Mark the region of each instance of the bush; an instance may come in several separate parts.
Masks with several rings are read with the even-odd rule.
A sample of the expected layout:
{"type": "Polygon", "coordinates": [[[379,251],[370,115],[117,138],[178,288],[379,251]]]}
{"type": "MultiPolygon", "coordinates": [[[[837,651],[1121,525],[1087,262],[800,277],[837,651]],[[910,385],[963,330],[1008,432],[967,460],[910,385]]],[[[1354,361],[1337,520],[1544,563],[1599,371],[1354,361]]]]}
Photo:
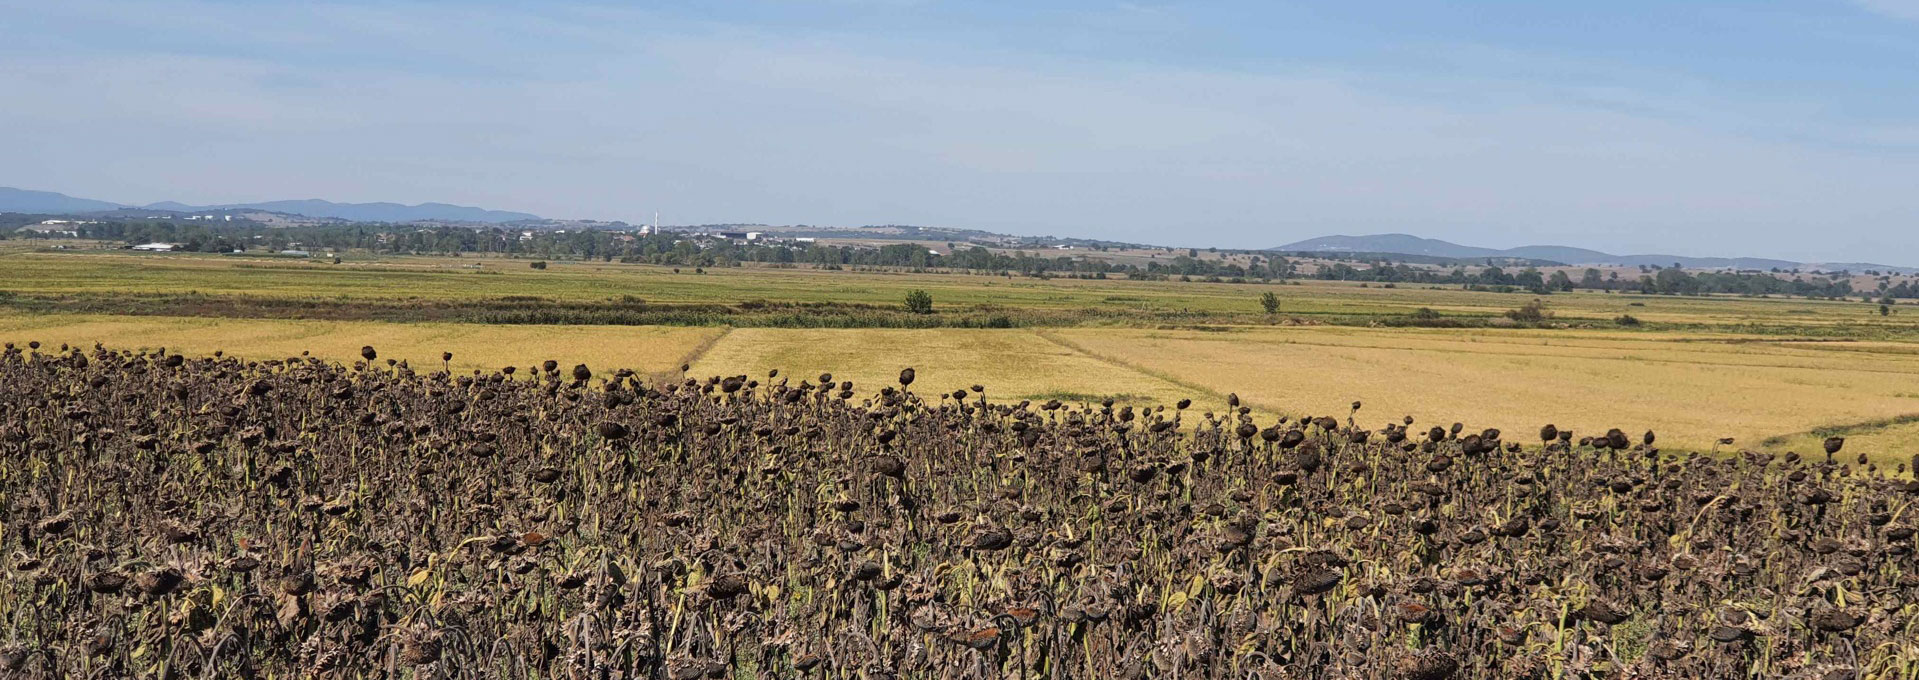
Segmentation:
{"type": "Polygon", "coordinates": [[[1518,308],[1506,312],[1505,316],[1513,321],[1523,323],[1539,323],[1551,318],[1552,314],[1546,310],[1543,301],[1535,299],[1518,308]]]}
{"type": "Polygon", "coordinates": [[[915,289],[906,295],[904,305],[907,311],[918,314],[929,314],[933,312],[933,299],[925,290],[915,289]]]}
{"type": "Polygon", "coordinates": [[[1260,299],[1261,306],[1268,315],[1276,314],[1280,308],[1280,299],[1272,292],[1268,291],[1263,294],[1260,299]]]}
{"type": "Polygon", "coordinates": [[[1403,316],[1391,316],[1380,318],[1375,321],[1378,325],[1389,327],[1458,328],[1474,328],[1507,323],[1503,320],[1480,317],[1447,317],[1430,308],[1423,307],[1403,316]]]}
{"type": "Polygon", "coordinates": [[[530,268],[537,270],[546,270],[549,264],[545,261],[535,261],[530,263],[530,268]]]}
{"type": "Polygon", "coordinates": [[[1617,325],[1628,327],[1635,327],[1640,326],[1642,322],[1638,319],[1630,315],[1621,315],[1614,320],[1617,325]]]}

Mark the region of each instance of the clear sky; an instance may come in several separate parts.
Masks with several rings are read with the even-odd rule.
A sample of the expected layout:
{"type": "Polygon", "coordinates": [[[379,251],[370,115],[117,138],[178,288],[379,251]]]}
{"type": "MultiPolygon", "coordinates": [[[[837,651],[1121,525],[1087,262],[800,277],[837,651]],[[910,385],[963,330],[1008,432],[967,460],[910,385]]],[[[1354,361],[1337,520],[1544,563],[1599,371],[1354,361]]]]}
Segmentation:
{"type": "Polygon", "coordinates": [[[568,218],[647,219],[658,209],[668,223],[920,224],[1199,246],[1266,247],[1331,233],[1405,232],[1494,247],[1553,242],[1612,251],[1919,263],[1919,0],[1782,0],[1775,2],[1102,2],[882,0],[694,0],[639,3],[0,0],[0,184],[124,202],[220,203],[315,197],[341,201],[444,201],[568,218]]]}

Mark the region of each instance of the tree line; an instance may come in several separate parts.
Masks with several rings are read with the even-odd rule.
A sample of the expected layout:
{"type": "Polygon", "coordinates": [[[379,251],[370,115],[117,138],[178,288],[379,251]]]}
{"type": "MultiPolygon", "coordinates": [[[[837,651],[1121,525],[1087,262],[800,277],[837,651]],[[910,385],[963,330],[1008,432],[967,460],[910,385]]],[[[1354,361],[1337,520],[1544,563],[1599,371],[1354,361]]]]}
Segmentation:
{"type": "MultiPolygon", "coordinates": [[[[1198,249],[1141,265],[1075,255],[1047,256],[1021,251],[1007,252],[950,243],[944,255],[915,242],[869,247],[788,241],[746,242],[669,232],[641,235],[595,229],[556,231],[460,226],[416,227],[375,223],[285,227],[271,227],[255,223],[207,224],[164,221],[104,221],[73,226],[81,238],[129,243],[167,242],[195,252],[292,249],[438,255],[487,254],[558,259],[589,259],[679,266],[724,267],[748,263],[837,268],[849,267],[938,268],[1033,276],[1069,275],[1101,278],[1114,273],[1144,279],[1283,280],[1303,277],[1300,265],[1287,257],[1257,253],[1238,261],[1199,257],[1198,249]]],[[[1576,278],[1563,269],[1545,273],[1533,266],[1514,271],[1491,264],[1478,269],[1421,267],[1381,260],[1368,263],[1332,262],[1304,275],[1315,279],[1389,284],[1454,285],[1477,289],[1545,294],[1583,289],[1670,295],[1736,294],[1839,298],[1859,295],[1846,276],[1714,271],[1690,272],[1678,267],[1653,267],[1635,279],[1589,267],[1576,278]]],[[[1887,298],[1919,298],[1919,283],[1882,284],[1874,294],[1887,298]]]]}

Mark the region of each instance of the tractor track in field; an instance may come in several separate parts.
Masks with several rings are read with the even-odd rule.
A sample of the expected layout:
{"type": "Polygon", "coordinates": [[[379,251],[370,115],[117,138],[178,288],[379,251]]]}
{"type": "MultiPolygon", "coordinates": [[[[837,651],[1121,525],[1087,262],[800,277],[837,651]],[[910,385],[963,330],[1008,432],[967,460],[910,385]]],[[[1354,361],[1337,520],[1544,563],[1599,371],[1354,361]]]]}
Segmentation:
{"type": "MultiPolygon", "coordinates": [[[[1142,374],[1192,392],[1197,396],[1203,395],[1217,400],[1222,403],[1226,400],[1227,395],[1211,388],[1195,383],[1115,357],[1099,353],[1047,331],[1039,330],[1031,330],[1032,334],[1055,345],[1072,352],[1110,366],[1142,374]]],[[[1267,405],[1256,405],[1260,410],[1273,411],[1280,411],[1267,405]]],[[[1255,405],[1248,401],[1247,405],[1255,405]]]]}

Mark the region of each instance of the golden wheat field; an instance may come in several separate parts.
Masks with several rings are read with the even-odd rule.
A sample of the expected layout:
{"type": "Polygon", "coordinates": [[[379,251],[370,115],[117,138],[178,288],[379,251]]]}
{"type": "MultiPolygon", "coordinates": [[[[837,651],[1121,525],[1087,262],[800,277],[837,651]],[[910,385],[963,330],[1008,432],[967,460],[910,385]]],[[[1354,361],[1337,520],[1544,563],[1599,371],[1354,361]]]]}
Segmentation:
{"type": "Polygon", "coordinates": [[[1842,436],[1846,438],[1848,449],[1874,453],[1880,460],[1897,461],[1904,455],[1919,451],[1919,416],[1909,415],[1885,420],[1849,424],[1843,427],[1825,428],[1766,438],[1752,448],[1764,450],[1814,452],[1819,451],[1822,441],[1829,436],[1842,436]]]}
{"type": "Polygon", "coordinates": [[[0,314],[0,340],[49,344],[101,344],[205,353],[221,350],[246,357],[285,357],[301,351],[348,362],[367,344],[419,367],[439,367],[440,352],[452,352],[457,372],[536,363],[548,359],[672,376],[682,363],[693,363],[693,375],[761,375],[775,368],[800,377],[828,373],[862,384],[881,384],[904,366],[919,369],[927,386],[951,390],[982,383],[997,400],[1123,401],[1148,405],[1188,398],[1214,404],[1231,391],[1269,415],[1343,415],[1352,401],[1362,401],[1361,424],[1413,415],[1422,421],[1527,430],[1548,423],[1588,433],[1613,428],[1655,428],[1667,447],[1713,449],[1721,438],[1733,438],[1735,448],[1804,449],[1835,433],[1882,457],[1905,457],[1919,445],[1919,346],[1905,342],[1817,342],[1786,336],[1585,330],[1311,327],[1150,330],[1146,328],[1041,328],[901,330],[890,328],[595,327],[307,320],[0,314]]]}
{"type": "Polygon", "coordinates": [[[274,358],[306,352],[350,362],[364,344],[418,367],[439,367],[441,352],[453,352],[456,371],[527,365],[549,358],[666,376],[691,361],[693,375],[762,375],[776,368],[797,379],[828,372],[857,384],[883,385],[903,367],[916,367],[926,388],[950,391],[983,383],[992,399],[1163,404],[1187,397],[1212,406],[1233,392],[1262,415],[1344,415],[1354,400],[1363,402],[1360,424],[1414,416],[1425,424],[1454,422],[1526,433],[1546,423],[1594,434],[1613,427],[1656,430],[1665,446],[1706,450],[1730,436],[1733,446],[1785,451],[1814,448],[1826,435],[1848,436],[1858,450],[1889,460],[1908,457],[1919,445],[1919,347],[1897,342],[1820,342],[1710,334],[1492,330],[1445,330],[1300,327],[1201,331],[1112,328],[1014,329],[735,329],[688,327],[539,326],[60,315],[0,317],[0,340],[158,348],[197,353],[221,350],[243,357],[274,358]]]}
{"type": "MultiPolygon", "coordinates": [[[[1734,437],[1736,446],[1752,446],[1774,436],[1804,446],[1813,430],[1890,430],[1889,445],[1909,445],[1896,428],[1872,428],[1872,422],[1919,412],[1919,358],[1898,343],[1776,342],[1739,337],[1514,331],[1426,331],[1321,327],[1219,332],[1067,329],[1047,332],[1073,347],[1120,365],[1218,391],[1233,390],[1255,407],[1278,411],[1341,415],[1355,399],[1364,403],[1363,420],[1398,418],[1403,414],[1527,432],[1546,423],[1594,434],[1612,427],[1653,428],[1668,446],[1708,449],[1721,437],[1734,437]]],[[[1911,454],[1910,448],[1871,452],[1889,458],[1911,454]]]]}
{"type": "Polygon", "coordinates": [[[952,329],[928,330],[867,329],[737,329],[718,341],[692,368],[693,375],[736,374],[762,375],[773,368],[810,380],[824,371],[859,385],[883,386],[892,382],[902,367],[915,367],[925,391],[952,391],[982,384],[990,399],[1089,402],[1108,399],[1144,405],[1166,404],[1199,395],[1175,382],[1111,364],[1055,343],[1030,330],[952,329]]]}
{"type": "Polygon", "coordinates": [[[1214,331],[1170,331],[1108,328],[1031,330],[757,329],[441,324],[62,315],[0,317],[0,337],[17,342],[163,347],[185,352],[223,351],[247,357],[281,357],[302,352],[348,361],[367,343],[417,366],[438,366],[441,352],[453,352],[456,371],[535,363],[547,358],[661,374],[694,360],[692,374],[762,374],[775,368],[807,378],[826,371],[857,383],[880,385],[903,366],[917,367],[927,385],[951,390],[983,382],[995,398],[1156,403],[1236,393],[1261,412],[1298,415],[1344,413],[1355,400],[1365,403],[1362,420],[1408,416],[1521,431],[1549,422],[1578,431],[1650,426],[1671,446],[1710,449],[1720,437],[1734,437],[1736,446],[1807,447],[1829,433],[1846,434],[1877,455],[1905,455],[1919,437],[1919,427],[1896,419],[1919,412],[1919,355],[1902,343],[1760,341],[1728,336],[1545,332],[1511,330],[1451,331],[1319,327],[1214,331]]]}

